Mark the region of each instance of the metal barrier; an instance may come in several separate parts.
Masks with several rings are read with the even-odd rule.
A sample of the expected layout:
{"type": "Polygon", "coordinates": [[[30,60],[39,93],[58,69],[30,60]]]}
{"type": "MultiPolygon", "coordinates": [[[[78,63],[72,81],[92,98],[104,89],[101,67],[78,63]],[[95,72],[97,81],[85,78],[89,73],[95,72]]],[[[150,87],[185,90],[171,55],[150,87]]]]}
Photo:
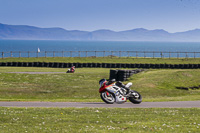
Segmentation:
{"type": "Polygon", "coordinates": [[[119,57],[119,58],[123,57],[127,57],[127,58],[131,57],[140,58],[200,58],[200,52],[171,52],[153,51],[43,51],[39,52],[29,51],[11,51],[9,52],[1,52],[1,58],[16,57],[20,58],[23,57],[29,58],[32,57],[111,57],[109,58],[115,57],[119,57]]]}

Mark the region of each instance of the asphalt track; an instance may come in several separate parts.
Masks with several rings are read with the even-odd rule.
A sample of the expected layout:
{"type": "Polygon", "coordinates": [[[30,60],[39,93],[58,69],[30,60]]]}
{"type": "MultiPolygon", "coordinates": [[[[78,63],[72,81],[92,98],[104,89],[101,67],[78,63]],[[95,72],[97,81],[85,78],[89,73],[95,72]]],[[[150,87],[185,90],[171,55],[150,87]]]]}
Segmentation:
{"type": "Polygon", "coordinates": [[[143,102],[139,104],[133,104],[129,102],[128,102],[121,104],[115,104],[117,103],[111,104],[106,104],[102,102],[0,102],[0,107],[45,107],[47,108],[52,107],[65,108],[69,107],[82,108],[88,107],[93,108],[200,108],[200,101],[173,101],[169,102],[143,102]]]}

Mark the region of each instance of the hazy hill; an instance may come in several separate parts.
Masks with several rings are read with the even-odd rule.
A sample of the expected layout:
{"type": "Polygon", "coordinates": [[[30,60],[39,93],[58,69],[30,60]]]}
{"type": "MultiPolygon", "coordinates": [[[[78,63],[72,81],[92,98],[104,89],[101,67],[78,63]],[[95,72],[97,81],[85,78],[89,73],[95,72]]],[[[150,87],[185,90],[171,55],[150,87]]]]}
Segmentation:
{"type": "Polygon", "coordinates": [[[0,22],[0,39],[10,39],[31,40],[82,40],[87,40],[87,41],[91,40],[108,41],[200,41],[200,29],[197,29],[183,32],[171,33],[161,29],[151,30],[149,30],[141,28],[123,31],[118,32],[105,29],[98,30],[90,32],[86,31],[72,30],[67,30],[60,28],[41,28],[32,26],[22,25],[13,25],[1,24],[0,22]]]}

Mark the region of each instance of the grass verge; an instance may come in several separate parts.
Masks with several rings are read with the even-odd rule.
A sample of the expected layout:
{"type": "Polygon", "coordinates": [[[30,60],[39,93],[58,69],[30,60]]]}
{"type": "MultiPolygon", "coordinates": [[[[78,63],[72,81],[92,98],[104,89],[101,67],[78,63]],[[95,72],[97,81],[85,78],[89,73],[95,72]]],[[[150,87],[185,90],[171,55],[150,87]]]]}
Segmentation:
{"type": "Polygon", "coordinates": [[[68,132],[72,133],[83,132],[99,133],[114,132],[116,133],[121,132],[126,132],[130,133],[137,132],[145,133],[150,132],[173,133],[188,132],[195,133],[199,132],[200,125],[200,121],[199,108],[191,108],[187,109],[177,108],[166,108],[158,109],[154,108],[144,109],[133,109],[111,108],[10,108],[0,107],[0,126],[1,132],[7,133],[14,132],[41,132],[68,132]]]}
{"type": "MultiPolygon", "coordinates": [[[[83,102],[101,102],[98,91],[99,86],[98,81],[103,78],[109,79],[109,73],[110,69],[104,68],[78,68],[75,73],[65,73],[67,69],[61,68],[44,68],[10,67],[1,67],[0,72],[0,101],[60,101],[83,102]],[[9,73],[7,72],[64,72],[62,73],[35,74],[9,73]]],[[[133,76],[128,79],[130,80],[123,83],[133,82],[132,89],[136,90],[141,93],[143,97],[143,101],[183,101],[200,100],[200,89],[192,90],[184,90],[176,89],[176,87],[185,87],[196,86],[200,85],[200,78],[199,80],[200,70],[198,69],[189,69],[185,70],[177,69],[162,69],[152,70],[150,69],[133,76]]]]}
{"type": "Polygon", "coordinates": [[[116,57],[95,57],[46,57],[48,58],[42,57],[38,57],[40,58],[8,58],[0,59],[0,62],[55,62],[72,63],[135,63],[152,64],[199,64],[200,62],[200,58],[140,58],[128,57],[130,58],[124,57],[120,57],[122,58],[116,57]]]}

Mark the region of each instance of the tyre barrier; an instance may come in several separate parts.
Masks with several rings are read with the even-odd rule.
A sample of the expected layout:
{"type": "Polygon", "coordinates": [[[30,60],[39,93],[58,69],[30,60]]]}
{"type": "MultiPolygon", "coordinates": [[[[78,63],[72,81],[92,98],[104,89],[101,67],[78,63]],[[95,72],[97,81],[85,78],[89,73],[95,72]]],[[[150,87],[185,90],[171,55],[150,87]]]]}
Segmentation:
{"type": "Polygon", "coordinates": [[[176,87],[176,89],[187,90],[195,90],[200,89],[200,85],[198,86],[186,87],[176,87]]]}
{"type": "Polygon", "coordinates": [[[145,70],[141,69],[131,70],[112,70],[111,68],[110,73],[109,80],[115,79],[117,81],[125,81],[131,76],[134,74],[136,74],[145,70]]]}
{"type": "Polygon", "coordinates": [[[134,63],[136,64],[124,63],[68,63],[50,62],[0,62],[0,66],[6,66],[23,67],[46,67],[63,68],[68,68],[74,66],[77,68],[82,68],[86,67],[93,68],[133,68],[150,69],[148,68],[155,69],[198,69],[200,68],[200,64],[142,64],[134,63]]]}

